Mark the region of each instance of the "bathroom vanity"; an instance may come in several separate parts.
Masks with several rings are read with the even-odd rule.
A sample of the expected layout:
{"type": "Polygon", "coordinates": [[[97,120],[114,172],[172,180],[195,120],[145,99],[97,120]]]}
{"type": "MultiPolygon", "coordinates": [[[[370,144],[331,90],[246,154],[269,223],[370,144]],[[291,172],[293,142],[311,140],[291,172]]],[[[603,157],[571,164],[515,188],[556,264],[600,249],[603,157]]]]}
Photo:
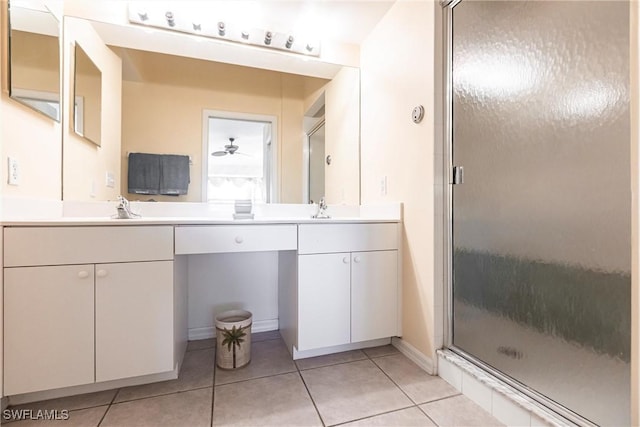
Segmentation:
{"type": "MultiPolygon", "coordinates": [[[[270,218],[243,222],[208,218],[157,217],[129,220],[63,218],[50,221],[17,221],[4,223],[4,396],[13,396],[49,390],[68,390],[73,395],[73,387],[92,385],[98,389],[166,379],[177,376],[187,342],[187,298],[189,257],[210,254],[277,252],[277,327],[294,359],[380,344],[401,333],[401,290],[399,273],[401,238],[399,219],[352,218],[348,219],[270,218]]],[[[212,268],[208,273],[213,277],[219,273],[212,268]]]]}

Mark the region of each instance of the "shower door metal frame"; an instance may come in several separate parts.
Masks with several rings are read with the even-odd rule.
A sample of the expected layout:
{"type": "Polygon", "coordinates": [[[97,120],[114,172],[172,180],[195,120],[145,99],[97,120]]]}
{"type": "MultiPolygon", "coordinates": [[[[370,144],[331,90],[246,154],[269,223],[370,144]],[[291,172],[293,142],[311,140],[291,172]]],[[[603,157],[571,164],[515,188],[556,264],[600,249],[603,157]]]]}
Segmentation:
{"type": "Polygon", "coordinates": [[[474,356],[455,346],[453,340],[453,187],[453,63],[453,8],[464,0],[441,0],[440,4],[442,8],[442,60],[443,65],[442,74],[442,96],[441,115],[443,122],[442,142],[443,146],[442,185],[442,198],[434,202],[442,205],[444,223],[442,228],[443,272],[442,283],[444,288],[443,301],[445,309],[443,327],[444,343],[446,347],[470,362],[532,399],[570,421],[580,426],[597,427],[594,423],[502,372],[485,363],[474,356]]]}

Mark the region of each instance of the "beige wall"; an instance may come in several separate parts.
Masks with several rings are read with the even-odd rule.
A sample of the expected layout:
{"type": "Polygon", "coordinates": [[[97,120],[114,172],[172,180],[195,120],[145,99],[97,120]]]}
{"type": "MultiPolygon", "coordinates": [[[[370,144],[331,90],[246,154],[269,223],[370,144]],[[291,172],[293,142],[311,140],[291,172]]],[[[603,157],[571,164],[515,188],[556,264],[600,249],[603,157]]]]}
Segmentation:
{"type": "Polygon", "coordinates": [[[63,196],[65,200],[114,200],[120,192],[120,184],[117,179],[120,175],[121,128],[120,122],[121,110],[121,60],[102,41],[92,26],[90,22],[66,16],[64,24],[64,34],[63,77],[65,81],[63,95],[63,121],[65,125],[63,131],[64,146],[63,165],[63,196]],[[102,113],[101,146],[98,146],[74,133],[71,120],[73,101],[73,47],[76,42],[80,44],[89,57],[102,73],[102,113]],[[113,173],[116,180],[115,188],[107,188],[106,183],[106,172],[113,173]]]}
{"type": "Polygon", "coordinates": [[[359,69],[350,67],[345,67],[326,85],[325,94],[325,156],[329,155],[333,158],[330,165],[325,165],[325,196],[328,204],[347,204],[356,205],[360,203],[359,160],[360,129],[359,103],[360,105],[359,69]]]}
{"type": "Polygon", "coordinates": [[[434,204],[433,199],[434,177],[434,89],[434,2],[412,2],[398,1],[367,38],[361,48],[361,86],[362,90],[361,111],[361,162],[362,204],[390,201],[404,202],[403,285],[403,339],[424,354],[433,358],[436,339],[434,312],[442,309],[442,301],[434,301],[434,204]],[[419,103],[425,106],[425,119],[419,124],[413,124],[410,111],[419,103]],[[381,195],[380,180],[387,176],[387,195],[381,195]]]}
{"type": "Polygon", "coordinates": [[[0,165],[0,192],[4,196],[52,199],[61,199],[61,164],[62,150],[61,127],[59,123],[9,98],[8,94],[7,37],[6,1],[4,0],[0,4],[2,11],[2,25],[0,31],[0,39],[2,46],[2,92],[0,98],[0,148],[1,152],[0,165]],[[18,161],[20,170],[20,182],[18,186],[11,186],[7,184],[7,156],[15,157],[18,161]]]}
{"type": "Polygon", "coordinates": [[[201,201],[202,155],[202,110],[216,110],[275,116],[278,120],[278,137],[279,185],[280,203],[300,203],[302,199],[302,181],[303,103],[306,86],[315,86],[326,81],[318,79],[213,62],[138,51],[128,51],[127,55],[136,70],[131,72],[131,80],[136,76],[139,81],[125,81],[123,88],[122,133],[122,193],[134,200],[146,200],[150,196],[127,194],[127,155],[131,152],[140,152],[190,155],[192,159],[191,180],[188,195],[175,197],[152,195],[152,199],[168,201],[201,201]]]}
{"type": "Polygon", "coordinates": [[[17,88],[58,93],[60,92],[60,59],[59,38],[46,35],[14,30],[12,34],[12,56],[11,60],[12,76],[12,87],[17,88]]]}
{"type": "Polygon", "coordinates": [[[303,156],[303,143],[304,139],[303,124],[304,112],[303,108],[304,92],[304,80],[309,78],[282,74],[282,113],[280,119],[280,130],[281,138],[279,142],[279,175],[280,203],[302,203],[302,196],[303,178],[302,174],[303,156]]]}
{"type": "Polygon", "coordinates": [[[320,79],[305,79],[304,94],[304,103],[303,108],[306,115],[311,107],[319,98],[324,92],[326,88],[327,81],[320,79]]]}

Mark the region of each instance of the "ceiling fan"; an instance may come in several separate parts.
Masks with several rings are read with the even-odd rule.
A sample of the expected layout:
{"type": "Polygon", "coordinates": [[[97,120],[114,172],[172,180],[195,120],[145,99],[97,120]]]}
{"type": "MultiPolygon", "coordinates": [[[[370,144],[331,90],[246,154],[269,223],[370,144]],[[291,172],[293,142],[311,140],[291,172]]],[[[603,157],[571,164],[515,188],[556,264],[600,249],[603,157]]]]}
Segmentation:
{"type": "Polygon", "coordinates": [[[220,157],[229,154],[233,155],[234,154],[239,154],[247,156],[250,154],[246,154],[241,152],[236,152],[239,148],[239,146],[234,144],[235,138],[231,137],[229,139],[229,144],[225,145],[224,147],[224,151],[216,151],[212,153],[212,156],[220,157]]]}

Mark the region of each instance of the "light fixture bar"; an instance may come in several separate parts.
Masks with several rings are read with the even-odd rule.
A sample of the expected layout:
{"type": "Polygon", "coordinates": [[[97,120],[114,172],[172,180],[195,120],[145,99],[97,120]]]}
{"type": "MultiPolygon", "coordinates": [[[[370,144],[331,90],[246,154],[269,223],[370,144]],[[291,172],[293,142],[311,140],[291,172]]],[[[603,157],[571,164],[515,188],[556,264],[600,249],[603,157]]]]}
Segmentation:
{"type": "Polygon", "coordinates": [[[320,42],[316,40],[309,40],[294,34],[276,32],[271,29],[243,28],[233,22],[206,16],[190,16],[189,10],[181,11],[177,5],[171,9],[161,9],[154,7],[153,2],[143,1],[131,1],[128,5],[129,22],[135,24],[211,38],[290,52],[310,56],[320,57],[320,42]]]}

